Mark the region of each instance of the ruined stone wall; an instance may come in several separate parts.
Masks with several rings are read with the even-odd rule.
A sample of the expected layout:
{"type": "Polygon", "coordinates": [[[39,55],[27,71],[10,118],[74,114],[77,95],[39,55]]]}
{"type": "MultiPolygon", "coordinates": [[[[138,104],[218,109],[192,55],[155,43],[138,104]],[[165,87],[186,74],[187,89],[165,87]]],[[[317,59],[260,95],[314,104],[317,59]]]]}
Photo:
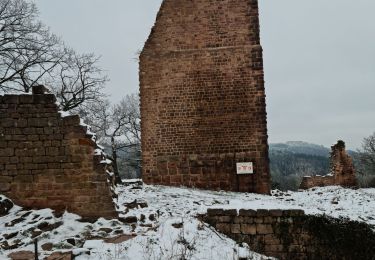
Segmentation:
{"type": "Polygon", "coordinates": [[[146,183],[170,185],[183,185],[191,187],[249,192],[269,193],[270,185],[265,96],[262,51],[260,44],[258,4],[256,0],[164,0],[151,33],[140,56],[140,67],[142,134],[143,178],[146,183]],[[236,176],[236,162],[254,162],[255,175],[236,176]]]}
{"type": "Polygon", "coordinates": [[[44,87],[40,86],[33,89],[34,95],[8,95],[0,96],[0,192],[10,198],[18,205],[31,208],[50,208],[60,211],[65,210],[76,213],[84,217],[114,217],[116,214],[105,170],[105,164],[101,164],[102,154],[94,155],[96,145],[87,132],[86,127],[80,125],[80,120],[78,116],[61,117],[56,104],[55,96],[51,94],[43,94],[44,87]]]}
{"type": "Polygon", "coordinates": [[[337,144],[331,147],[331,154],[330,158],[331,164],[331,173],[326,176],[304,176],[300,185],[300,189],[308,189],[314,187],[319,187],[335,185],[339,185],[345,187],[357,187],[357,182],[353,162],[351,157],[347,153],[345,149],[345,143],[340,140],[337,144]]]}
{"type": "Polygon", "coordinates": [[[337,260],[345,259],[350,260],[365,259],[372,260],[375,253],[375,233],[368,224],[341,219],[335,219],[324,216],[313,216],[305,215],[302,210],[250,210],[242,209],[237,212],[237,210],[209,209],[203,220],[213,226],[215,229],[233,239],[239,243],[247,243],[251,250],[265,255],[287,260],[291,259],[295,260],[302,259],[319,260],[324,259],[337,260]]]}
{"type": "Polygon", "coordinates": [[[316,175],[318,176],[304,176],[301,183],[299,188],[302,189],[308,189],[314,187],[321,187],[338,185],[335,181],[335,177],[332,175],[320,176],[316,175]]]}
{"type": "Polygon", "coordinates": [[[332,151],[331,152],[331,170],[335,178],[335,182],[342,186],[347,187],[353,187],[357,186],[355,171],[352,159],[347,153],[345,147],[345,143],[340,140],[337,144],[331,147],[332,151]]]}

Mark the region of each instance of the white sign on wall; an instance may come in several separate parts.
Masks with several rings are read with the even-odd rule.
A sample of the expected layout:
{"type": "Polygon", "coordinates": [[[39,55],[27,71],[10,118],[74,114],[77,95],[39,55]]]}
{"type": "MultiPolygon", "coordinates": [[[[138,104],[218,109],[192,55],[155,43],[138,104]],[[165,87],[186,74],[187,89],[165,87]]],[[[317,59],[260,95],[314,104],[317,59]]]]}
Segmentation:
{"type": "Polygon", "coordinates": [[[237,174],[254,174],[253,164],[252,162],[249,162],[245,163],[238,163],[236,164],[237,170],[237,174]]]}

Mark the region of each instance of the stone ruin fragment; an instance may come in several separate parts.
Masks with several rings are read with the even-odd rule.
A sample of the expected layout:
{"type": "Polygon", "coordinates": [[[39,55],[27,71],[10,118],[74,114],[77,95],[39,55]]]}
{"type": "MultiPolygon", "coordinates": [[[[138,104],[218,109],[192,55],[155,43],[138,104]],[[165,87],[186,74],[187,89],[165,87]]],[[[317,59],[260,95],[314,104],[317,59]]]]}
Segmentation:
{"type": "Polygon", "coordinates": [[[81,124],[79,116],[70,116],[64,117],[59,113],[54,94],[46,94],[43,86],[33,87],[33,95],[8,95],[0,96],[0,192],[22,207],[31,208],[51,208],[57,211],[67,211],[78,214],[86,218],[96,218],[100,217],[111,218],[117,216],[112,196],[114,196],[111,186],[110,176],[107,172],[108,168],[105,158],[85,126],[81,124]]]}
{"type": "Polygon", "coordinates": [[[345,141],[339,140],[335,146],[334,144],[331,148],[332,150],[330,156],[331,169],[331,173],[325,176],[305,176],[302,181],[300,185],[300,189],[308,189],[314,187],[330,186],[337,185],[345,187],[357,187],[357,182],[355,172],[355,170],[352,159],[347,153],[345,149],[345,141]]]}

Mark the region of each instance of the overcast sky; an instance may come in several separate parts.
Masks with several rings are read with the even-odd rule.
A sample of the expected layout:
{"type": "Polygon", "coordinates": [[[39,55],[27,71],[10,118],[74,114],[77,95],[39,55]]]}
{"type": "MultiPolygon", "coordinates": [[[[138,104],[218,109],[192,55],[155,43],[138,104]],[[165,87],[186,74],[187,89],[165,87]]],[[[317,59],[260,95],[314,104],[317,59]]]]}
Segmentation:
{"type": "MultiPolygon", "coordinates": [[[[261,40],[264,50],[269,137],[271,142],[284,142],[290,140],[300,140],[329,146],[340,138],[346,141],[349,148],[354,149],[360,146],[362,138],[375,132],[375,0],[260,0],[261,40]]],[[[111,79],[107,90],[113,101],[117,101],[124,95],[138,91],[138,71],[137,52],[141,50],[153,24],[161,0],[36,0],[41,18],[55,34],[60,35],[66,43],[81,52],[93,52],[102,56],[101,66],[107,71],[111,79]]]]}

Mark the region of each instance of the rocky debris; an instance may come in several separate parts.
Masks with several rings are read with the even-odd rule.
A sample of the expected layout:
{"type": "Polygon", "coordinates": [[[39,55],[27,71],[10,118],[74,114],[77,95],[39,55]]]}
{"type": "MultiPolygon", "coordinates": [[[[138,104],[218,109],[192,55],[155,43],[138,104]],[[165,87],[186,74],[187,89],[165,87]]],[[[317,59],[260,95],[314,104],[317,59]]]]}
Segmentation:
{"type": "Polygon", "coordinates": [[[114,234],[122,234],[125,232],[121,229],[116,229],[118,230],[114,230],[114,234]]]}
{"type": "Polygon", "coordinates": [[[155,221],[156,219],[155,215],[154,214],[150,214],[149,217],[150,222],[151,221],[155,221]]]}
{"type": "Polygon", "coordinates": [[[110,228],[100,228],[99,231],[102,231],[108,234],[112,232],[114,230],[110,228]]]}
{"type": "Polygon", "coordinates": [[[136,237],[137,235],[133,234],[135,235],[129,235],[124,234],[114,237],[105,239],[104,242],[108,243],[117,244],[127,241],[136,237]]]}
{"type": "Polygon", "coordinates": [[[17,224],[22,222],[26,219],[24,217],[20,217],[18,218],[17,218],[13,220],[12,221],[5,224],[5,227],[12,227],[17,224]]]}
{"type": "Polygon", "coordinates": [[[183,227],[183,222],[179,222],[181,223],[173,223],[172,226],[177,229],[179,229],[183,227]]]}
{"type": "Polygon", "coordinates": [[[131,209],[144,208],[148,207],[148,205],[146,201],[143,201],[135,199],[135,200],[129,203],[125,203],[124,205],[127,209],[131,209]]]}
{"type": "Polygon", "coordinates": [[[53,214],[55,218],[61,218],[63,216],[64,212],[62,211],[53,211],[52,214],[53,214]]]}
{"type": "Polygon", "coordinates": [[[34,238],[42,234],[43,232],[43,231],[36,229],[35,229],[31,231],[31,238],[34,238]]]}
{"type": "Polygon", "coordinates": [[[76,242],[74,238],[70,238],[66,240],[67,242],[68,243],[74,246],[76,245],[76,242]]]}
{"type": "Polygon", "coordinates": [[[52,251],[53,247],[53,244],[51,243],[46,243],[42,245],[41,244],[41,248],[45,251],[52,251]]]}
{"type": "Polygon", "coordinates": [[[151,228],[154,226],[151,224],[140,224],[139,226],[142,227],[151,228]]]}
{"type": "Polygon", "coordinates": [[[137,221],[138,221],[136,216],[129,216],[127,217],[119,217],[118,219],[122,222],[126,224],[137,223],[137,221]]]}
{"type": "Polygon", "coordinates": [[[140,179],[137,179],[133,180],[123,180],[123,185],[126,186],[132,186],[131,189],[142,189],[143,187],[143,181],[140,179]]]}
{"type": "Polygon", "coordinates": [[[99,219],[95,218],[82,218],[78,220],[79,222],[86,223],[90,223],[93,224],[94,223],[99,219]]]}
{"type": "Polygon", "coordinates": [[[58,222],[51,224],[47,222],[43,222],[37,226],[37,228],[44,232],[49,231],[51,231],[59,227],[64,223],[60,221],[61,222],[58,222]]]}
{"type": "Polygon", "coordinates": [[[3,234],[3,237],[7,240],[11,239],[17,236],[19,232],[17,232],[19,231],[7,234],[3,234]]]}
{"type": "MultiPolygon", "coordinates": [[[[29,216],[32,212],[33,211],[28,210],[30,211],[27,211],[20,216],[23,218],[25,218],[29,216]]],[[[39,217],[40,217],[37,213],[33,218],[33,220],[39,217]]]]}
{"type": "Polygon", "coordinates": [[[19,252],[14,252],[9,254],[8,257],[12,260],[35,260],[35,254],[33,252],[29,251],[17,251],[19,252]]]}
{"type": "Polygon", "coordinates": [[[3,216],[7,215],[10,209],[13,208],[14,205],[12,201],[8,199],[2,199],[0,196],[0,217],[3,216]]]}
{"type": "Polygon", "coordinates": [[[47,222],[43,222],[39,224],[35,227],[30,228],[28,231],[31,235],[31,238],[33,238],[37,237],[46,232],[52,231],[53,230],[57,228],[63,224],[61,221],[52,224],[47,222]]]}
{"type": "Polygon", "coordinates": [[[7,240],[5,241],[0,243],[0,248],[6,250],[11,250],[16,249],[23,245],[24,243],[20,242],[22,241],[18,239],[15,240],[7,242],[9,241],[7,240]]]}
{"type": "Polygon", "coordinates": [[[73,254],[70,250],[70,252],[55,252],[49,256],[44,259],[45,260],[70,260],[75,258],[73,258],[73,254]]]}

